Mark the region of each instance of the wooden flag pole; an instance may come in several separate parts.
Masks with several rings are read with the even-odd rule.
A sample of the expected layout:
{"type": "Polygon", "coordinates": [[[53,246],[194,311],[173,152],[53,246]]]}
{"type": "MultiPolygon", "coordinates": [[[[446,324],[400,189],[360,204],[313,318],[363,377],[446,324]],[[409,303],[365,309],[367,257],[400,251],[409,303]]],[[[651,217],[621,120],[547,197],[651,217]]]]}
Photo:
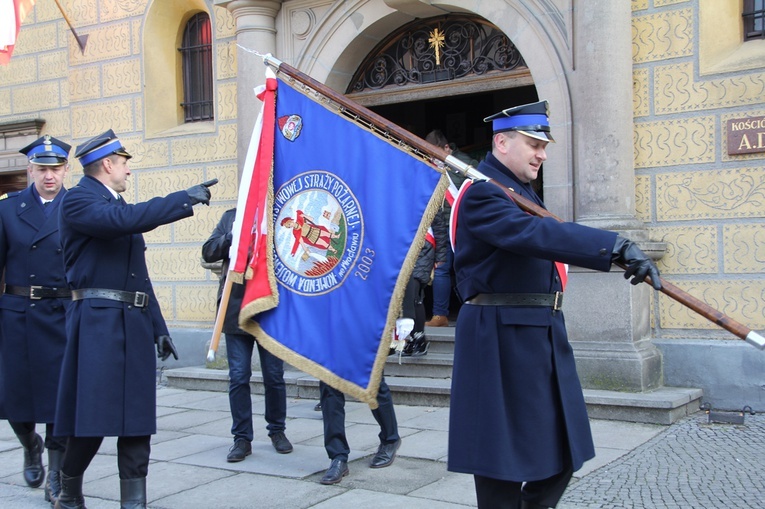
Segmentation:
{"type": "MultiPolygon", "coordinates": [[[[442,148],[434,146],[384,118],[340,94],[289,65],[282,62],[270,55],[261,55],[266,63],[287,76],[322,94],[341,107],[342,113],[359,121],[382,136],[412,148],[412,152],[421,157],[427,157],[449,165],[472,179],[490,180],[471,166],[446,153],[442,148]]],[[[662,285],[661,292],[745,341],[761,350],[765,349],[765,338],[756,332],[680,289],[660,277],[662,285]]],[[[494,181],[516,202],[522,210],[540,217],[550,217],[562,223],[563,220],[510,189],[494,181]]],[[[648,277],[645,282],[651,282],[648,277]]]]}
{"type": "Polygon", "coordinates": [[[208,351],[207,360],[209,363],[214,361],[219,344],[226,313],[229,302],[233,284],[233,280],[227,275],[222,292],[221,300],[216,317],[210,346],[208,351]]]}
{"type": "Polygon", "coordinates": [[[85,47],[87,42],[88,36],[87,34],[80,36],[77,34],[71,22],[60,3],[59,0],[55,0],[55,2],[58,7],[75,38],[81,50],[82,54],[86,53],[85,52],[85,47]]]}

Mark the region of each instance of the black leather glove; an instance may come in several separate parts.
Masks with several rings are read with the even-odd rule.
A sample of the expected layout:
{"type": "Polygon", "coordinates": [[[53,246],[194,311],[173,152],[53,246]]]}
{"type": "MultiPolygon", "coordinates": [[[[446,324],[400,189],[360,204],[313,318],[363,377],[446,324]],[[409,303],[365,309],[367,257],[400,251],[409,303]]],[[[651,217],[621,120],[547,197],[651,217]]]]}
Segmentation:
{"type": "Polygon", "coordinates": [[[207,205],[210,203],[211,193],[207,186],[201,184],[192,187],[186,190],[192,204],[193,205],[200,203],[207,205]]]}
{"type": "Polygon", "coordinates": [[[657,290],[662,289],[659,272],[654,263],[639,248],[635,243],[621,236],[617,236],[617,239],[612,251],[612,263],[619,262],[627,267],[624,276],[626,280],[632,277],[631,284],[636,285],[644,281],[647,276],[650,277],[653,288],[657,290]]]}
{"type": "Polygon", "coordinates": [[[167,335],[163,335],[156,338],[155,342],[157,348],[158,358],[164,361],[172,354],[176,361],[178,357],[177,351],[170,336],[167,335]]]}

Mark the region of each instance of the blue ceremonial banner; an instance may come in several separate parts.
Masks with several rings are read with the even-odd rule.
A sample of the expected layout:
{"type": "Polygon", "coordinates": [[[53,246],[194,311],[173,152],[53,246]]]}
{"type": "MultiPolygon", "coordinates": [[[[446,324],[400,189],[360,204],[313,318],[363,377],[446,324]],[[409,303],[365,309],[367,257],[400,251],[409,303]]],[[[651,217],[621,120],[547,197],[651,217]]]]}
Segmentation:
{"type": "MultiPolygon", "coordinates": [[[[273,128],[273,184],[269,194],[272,216],[268,221],[268,237],[273,257],[269,275],[277,280],[278,306],[264,311],[256,294],[249,298],[246,292],[239,323],[273,353],[303,371],[373,406],[389,349],[396,318],[400,315],[403,292],[431,221],[442,200],[447,180],[432,166],[284,82],[277,79],[275,126],[262,126],[263,131],[273,128]]],[[[262,145],[259,154],[267,154],[262,145]]]]}

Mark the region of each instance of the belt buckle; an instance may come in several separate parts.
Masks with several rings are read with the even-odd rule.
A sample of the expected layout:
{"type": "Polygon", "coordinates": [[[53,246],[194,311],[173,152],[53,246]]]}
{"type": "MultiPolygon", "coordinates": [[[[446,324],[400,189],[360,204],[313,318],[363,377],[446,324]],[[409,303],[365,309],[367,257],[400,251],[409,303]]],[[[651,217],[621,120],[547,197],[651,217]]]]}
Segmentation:
{"type": "Polygon", "coordinates": [[[554,294],[553,311],[558,311],[562,308],[563,292],[559,292],[557,290],[554,294]]]}
{"type": "Polygon", "coordinates": [[[133,303],[135,307],[141,308],[146,306],[148,298],[147,294],[143,292],[135,292],[134,303],[133,303]]]}
{"type": "Polygon", "coordinates": [[[41,286],[30,286],[30,291],[29,298],[32,300],[38,300],[42,299],[42,295],[35,295],[35,292],[38,290],[42,291],[43,287],[41,286]]]}

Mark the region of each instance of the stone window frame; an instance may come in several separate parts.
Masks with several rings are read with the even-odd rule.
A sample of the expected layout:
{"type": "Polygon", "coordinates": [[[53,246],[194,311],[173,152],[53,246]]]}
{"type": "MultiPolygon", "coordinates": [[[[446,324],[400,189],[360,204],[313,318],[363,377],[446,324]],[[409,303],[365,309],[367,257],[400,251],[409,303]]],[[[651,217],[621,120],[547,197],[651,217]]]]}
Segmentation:
{"type": "MultiPolygon", "coordinates": [[[[213,104],[213,119],[186,123],[182,103],[184,98],[182,55],[177,49],[181,47],[183,34],[189,20],[194,16],[202,12],[206,13],[212,22],[213,17],[205,0],[164,0],[152,3],[145,17],[142,38],[142,48],[144,72],[144,131],[146,139],[171,136],[187,136],[191,134],[211,133],[215,131],[215,100],[213,104]]],[[[217,84],[213,74],[212,97],[215,98],[217,84]]],[[[212,57],[212,73],[215,69],[215,53],[212,57]]],[[[215,31],[211,31],[214,43],[215,31]]]]}
{"type": "Polygon", "coordinates": [[[742,15],[744,7],[744,0],[721,2],[714,0],[699,0],[698,20],[699,26],[699,75],[705,75],[761,69],[765,66],[765,39],[744,41],[744,25],[742,15]]]}

